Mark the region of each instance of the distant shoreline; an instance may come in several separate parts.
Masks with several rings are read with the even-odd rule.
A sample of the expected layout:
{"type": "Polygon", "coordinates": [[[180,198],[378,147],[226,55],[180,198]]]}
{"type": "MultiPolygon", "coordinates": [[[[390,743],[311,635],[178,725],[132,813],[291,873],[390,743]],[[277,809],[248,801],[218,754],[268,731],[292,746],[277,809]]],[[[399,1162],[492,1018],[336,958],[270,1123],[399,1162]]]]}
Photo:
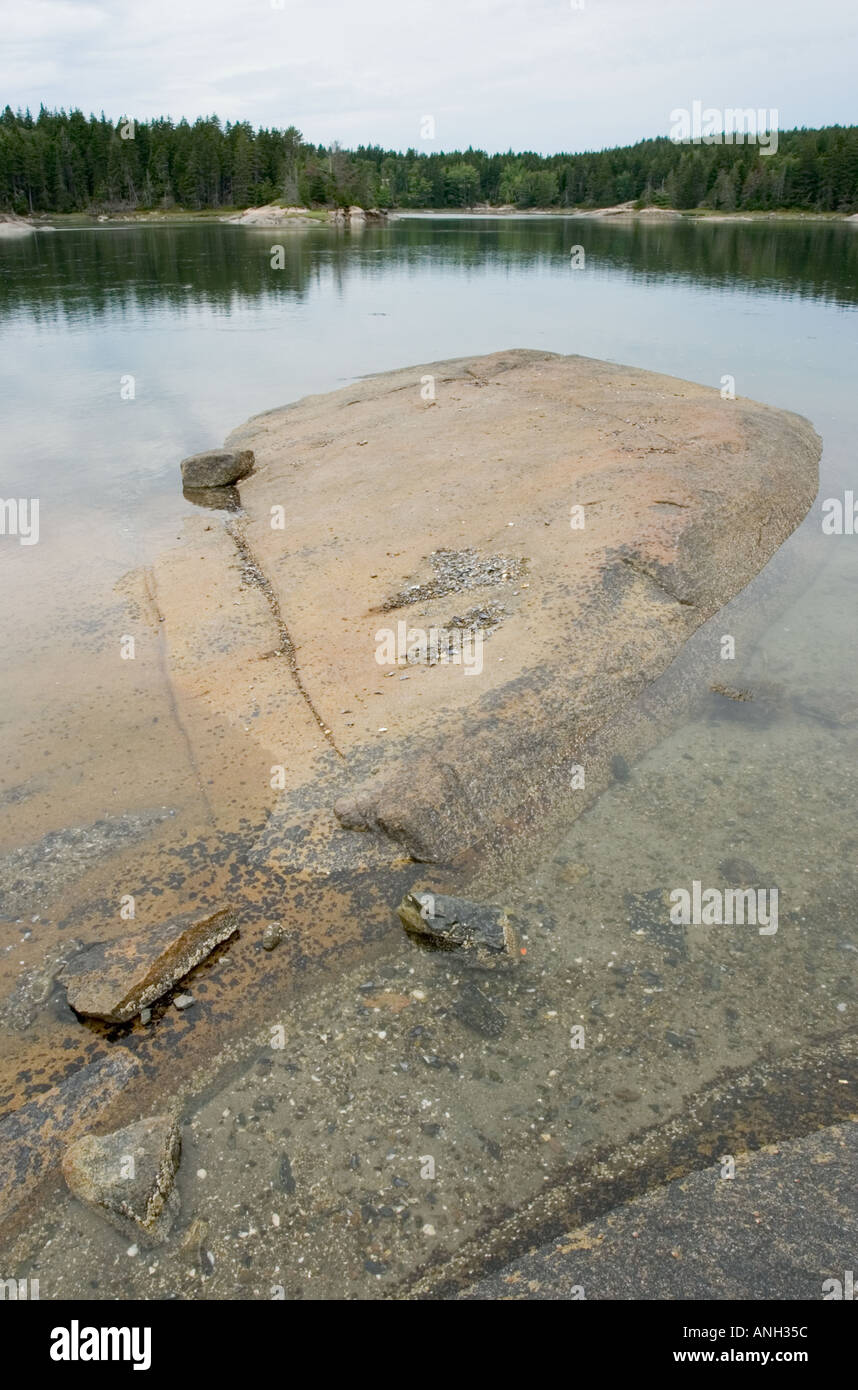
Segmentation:
{"type": "MultiPolygon", "coordinates": [[[[368,219],[370,225],[383,225],[398,220],[443,219],[523,220],[549,217],[571,220],[597,220],[614,224],[683,222],[706,223],[762,223],[781,222],[848,223],[858,226],[858,214],[788,210],[727,212],[718,210],[694,209],[682,210],[655,207],[551,208],[518,209],[514,207],[481,205],[468,209],[390,209],[384,217],[368,219]]],[[[338,209],[302,209],[299,216],[294,208],[281,219],[256,223],[240,220],[255,209],[218,208],[198,210],[189,209],[132,211],[111,214],[45,213],[24,218],[14,217],[16,228],[33,230],[86,228],[90,229],[138,226],[169,226],[204,223],[297,229],[312,227],[341,227],[345,224],[338,209]]]]}
{"type": "Polygon", "coordinates": [[[503,207],[478,207],[470,210],[450,209],[394,210],[390,215],[392,219],[427,218],[493,218],[516,219],[543,217],[609,221],[615,224],[637,221],[660,222],[690,221],[699,222],[761,222],[776,221],[849,222],[858,225],[858,214],[822,213],[794,210],[726,212],[717,210],[697,209],[679,210],[652,206],[639,209],[606,207],[602,208],[572,208],[510,209],[503,207]]]}

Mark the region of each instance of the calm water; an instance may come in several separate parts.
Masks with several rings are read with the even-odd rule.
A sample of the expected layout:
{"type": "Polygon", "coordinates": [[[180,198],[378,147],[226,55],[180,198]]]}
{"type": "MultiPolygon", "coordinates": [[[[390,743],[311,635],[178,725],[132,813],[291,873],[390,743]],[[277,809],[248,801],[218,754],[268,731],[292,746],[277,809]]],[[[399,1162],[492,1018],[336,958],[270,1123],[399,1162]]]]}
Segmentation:
{"type": "Polygon", "coordinates": [[[48,535],[66,503],[112,516],[145,533],[145,510],[159,494],[175,494],[175,462],[191,449],[210,447],[247,415],[366,374],[420,361],[523,345],[593,355],[715,384],[726,371],[736,377],[738,393],[801,409],[820,423],[824,411],[847,425],[855,367],[858,240],[851,225],[612,226],[556,218],[513,220],[408,219],[351,236],[325,229],[289,234],[216,225],[62,231],[0,244],[0,321],[5,358],[0,398],[4,418],[3,494],[40,492],[48,535]],[[270,248],[279,238],[285,242],[286,269],[270,269],[270,248]],[[569,248],[584,245],[586,267],[570,269],[569,248]],[[120,378],[134,376],[135,400],[120,399],[120,378]]]}
{"type": "MultiPolygon", "coordinates": [[[[249,415],[390,367],[518,346],[591,355],[717,385],[730,374],[738,393],[809,416],[825,442],[818,505],[785,548],[788,567],[806,577],[805,611],[778,633],[773,664],[792,700],[805,685],[824,688],[824,708],[848,730],[855,703],[854,609],[858,537],[822,535],[820,501],[855,486],[855,440],[858,429],[858,230],[848,224],[606,224],[577,219],[461,219],[411,218],[353,233],[324,228],[285,232],[211,224],[79,228],[0,243],[0,331],[4,351],[0,403],[4,423],[0,497],[39,498],[40,544],[0,536],[0,582],[8,600],[0,610],[0,854],[60,828],[141,807],[180,805],[182,785],[157,782],[140,751],[145,724],[165,718],[160,674],[135,663],[142,683],[107,741],[97,693],[115,683],[117,625],[126,621],[116,584],[181,533],[182,516],[193,507],[182,497],[177,464],[186,453],[215,446],[249,415]],[[271,250],[280,237],[286,268],[272,269],[271,250]],[[572,267],[571,247],[583,247],[584,268],[572,267]]],[[[741,685],[751,676],[749,644],[729,683],[741,685]]],[[[28,906],[18,900],[6,907],[13,916],[28,906]]]]}
{"type": "MultiPolygon", "coordinates": [[[[853,226],[797,224],[617,225],[553,218],[510,220],[411,218],[355,234],[323,228],[287,233],[220,225],[64,229],[0,244],[0,335],[3,347],[1,496],[40,499],[40,544],[28,547],[0,537],[0,584],[15,599],[0,611],[3,672],[0,682],[0,773],[13,791],[13,821],[0,826],[0,850],[63,822],[62,806],[23,827],[16,789],[30,782],[57,755],[41,743],[38,730],[91,699],[95,666],[69,659],[68,640],[97,659],[99,624],[112,609],[115,583],[178,533],[186,504],[178,484],[178,461],[190,452],[215,446],[247,416],[367,374],[413,363],[521,346],[591,355],[718,385],[725,374],[734,376],[738,393],[809,415],[825,441],[821,496],[839,495],[855,480],[858,234],[853,226]],[[271,247],[279,238],[285,245],[285,269],[271,269],[271,247]],[[585,267],[571,268],[571,246],[584,246],[585,267]]],[[[851,639],[855,540],[820,536],[818,513],[804,525],[816,532],[818,560],[836,564],[844,585],[834,631],[851,639]]],[[[84,821],[104,811],[104,789],[76,810],[84,821]]],[[[82,717],[75,732],[86,782],[87,721],[82,717]]],[[[793,660],[818,672],[818,658],[796,645],[793,660]]]]}
{"type": "Polygon", "coordinates": [[[735,376],[738,393],[799,409],[825,428],[828,469],[840,467],[839,443],[851,432],[855,371],[858,237],[845,225],[605,225],[565,219],[497,220],[409,219],[356,235],[321,229],[289,234],[227,226],[119,227],[42,233],[24,241],[0,243],[0,326],[4,351],[0,400],[4,423],[2,495],[40,495],[45,538],[66,523],[69,507],[93,524],[118,523],[139,543],[167,497],[175,519],[184,505],[175,486],[177,461],[188,451],[209,447],[248,415],[367,374],[414,362],[522,345],[592,355],[716,384],[725,372],[735,376]],[[271,269],[269,248],[285,239],[286,267],[271,269]],[[569,248],[584,245],[586,268],[571,269],[569,248]],[[134,400],[121,399],[121,378],[134,377],[134,400]]]}
{"type": "MultiPolygon", "coordinates": [[[[40,498],[40,544],[0,537],[0,644],[0,857],[52,831],[136,807],[181,806],[181,786],[148,785],[142,710],[162,710],[156,677],[105,741],[98,690],[115,684],[116,582],[180,532],[185,511],[177,465],[186,453],[215,446],[250,414],[395,366],[522,346],[591,355],[715,385],[731,374],[738,393],[809,416],[825,443],[818,503],[763,576],[712,622],[738,637],[739,655],[725,682],[763,692],[756,702],[698,704],[578,822],[554,828],[536,863],[502,890],[530,929],[531,983],[501,999],[510,1024],[500,1044],[454,1035],[462,1070],[432,1072],[434,1102],[463,1145],[491,1140],[498,1202],[521,1203],[588,1145],[618,1140],[671,1115],[723,1070],[772,1053],[793,1056],[855,1027],[858,866],[857,536],[822,534],[820,500],[858,489],[858,228],[843,224],[612,225],[554,218],[522,220],[410,219],[358,234],[319,229],[289,234],[219,225],[66,230],[0,245],[3,446],[0,496],[40,498]],[[778,936],[669,933],[663,895],[675,885],[732,883],[747,873],[781,893],[778,936]],[[587,1052],[569,1053],[569,1028],[586,1024],[587,1052]],[[286,269],[269,266],[278,235],[286,247],[286,269]],[[779,585],[784,602],[769,609],[757,603],[779,585]],[[585,268],[570,267],[571,246],[584,246],[585,268]],[[134,377],[134,399],[121,399],[122,378],[134,377]]],[[[346,1051],[362,1052],[366,1025],[356,979],[343,982],[346,1002],[307,1004],[300,1044],[312,1082],[325,1072],[330,1016],[340,1017],[346,1051]]],[[[354,1126],[372,1136],[386,1105],[405,1127],[404,1151],[422,1153],[424,1112],[401,1119],[402,1072],[389,1069],[354,1078],[354,1094],[370,1098],[354,1126]]],[[[326,1105],[309,1086],[306,1123],[290,1115],[292,1164],[312,1177],[326,1105]]],[[[0,954],[0,1001],[41,947],[7,927],[0,954]]],[[[409,958],[393,964],[389,978],[445,1004],[445,979],[409,958]]],[[[449,1163],[446,1199],[477,1218],[483,1198],[449,1163]]],[[[212,1223],[243,1189],[239,1166],[212,1190],[212,1223]]],[[[25,874],[3,916],[17,922],[39,909],[25,874]]],[[[98,1259],[120,1259],[120,1249],[92,1218],[87,1229],[98,1259]]],[[[378,1035],[406,1055],[412,1008],[378,1035]]],[[[29,1041],[0,1028],[10,1070],[24,1065],[29,1041]]],[[[401,1237],[401,1268],[423,1257],[418,1221],[412,1249],[401,1237]]],[[[79,1240],[53,1245],[59,1282],[79,1240]]],[[[142,1272],[128,1275],[124,1295],[153,1296],[142,1272]]],[[[246,1104],[239,1093],[211,1102],[215,1117],[246,1104]]],[[[222,1156],[200,1143],[198,1159],[211,1173],[222,1156]]],[[[301,1085],[290,1062],[283,1105],[301,1085]]],[[[337,1263],[330,1250],[317,1258],[330,1272],[337,1263]]],[[[187,1175],[187,1211],[199,1209],[187,1175]]],[[[347,1276],[329,1273],[335,1297],[347,1276]]],[[[433,1046],[448,1047],[449,1020],[433,1046]]]]}

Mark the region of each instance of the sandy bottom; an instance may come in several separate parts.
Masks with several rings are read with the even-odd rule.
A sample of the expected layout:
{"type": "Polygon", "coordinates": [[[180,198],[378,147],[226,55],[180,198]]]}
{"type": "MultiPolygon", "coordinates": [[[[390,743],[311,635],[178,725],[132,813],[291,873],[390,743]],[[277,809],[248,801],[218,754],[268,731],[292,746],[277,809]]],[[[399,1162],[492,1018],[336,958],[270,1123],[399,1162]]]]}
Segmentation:
{"type": "MultiPolygon", "coordinates": [[[[382,953],[257,1016],[252,1034],[228,1047],[222,1071],[183,1097],[182,1219],[167,1246],[149,1252],[58,1192],[6,1256],[7,1274],[39,1276],[43,1297],[253,1299],[394,1296],[455,1255],[473,1272],[502,1238],[516,1243],[503,1219],[605,1174],[633,1189],[820,1122],[855,1112],[858,931],[855,925],[858,709],[832,693],[850,689],[853,658],[837,634],[848,570],[833,551],[830,564],[725,682],[753,693],[744,702],[709,693],[691,718],[631,768],[617,764],[615,784],[592,809],[544,846],[523,875],[478,884],[472,892],[507,903],[523,927],[527,954],[510,976],[480,975],[395,937],[382,953]],[[716,888],[746,880],[780,891],[778,932],[764,937],[752,926],[675,926],[669,920],[669,892],[694,880],[716,888]],[[819,682],[799,684],[795,672],[816,669],[819,682]]],[[[526,1245],[527,1213],[515,1228],[526,1245]]]]}

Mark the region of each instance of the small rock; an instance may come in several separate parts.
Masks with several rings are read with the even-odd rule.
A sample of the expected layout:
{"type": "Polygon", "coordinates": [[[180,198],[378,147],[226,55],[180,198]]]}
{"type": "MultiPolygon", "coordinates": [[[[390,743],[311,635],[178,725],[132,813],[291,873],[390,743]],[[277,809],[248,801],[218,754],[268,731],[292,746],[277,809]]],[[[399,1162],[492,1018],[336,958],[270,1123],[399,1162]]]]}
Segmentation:
{"type": "Polygon", "coordinates": [[[289,1195],[295,1194],[297,1184],[294,1176],[289,1157],[286,1155],[282,1155],[278,1167],[278,1183],[280,1190],[289,1195]]]}
{"type": "Polygon", "coordinates": [[[206,1252],[204,1243],[208,1234],[208,1221],[197,1217],[192,1222],[181,1243],[181,1249],[185,1257],[190,1263],[203,1267],[206,1261],[206,1252]]]}
{"type": "Polygon", "coordinates": [[[624,757],[618,753],[613,756],[611,760],[611,770],[615,780],[622,782],[629,780],[630,772],[628,763],[624,757]]]}
{"type": "Polygon", "coordinates": [[[498,908],[429,892],[406,894],[397,910],[405,930],[433,948],[457,953],[465,963],[485,968],[517,962],[520,948],[519,935],[505,912],[498,908]]]}
{"type": "Polygon", "coordinates": [[[194,996],[188,993],[182,993],[174,998],[173,1003],[177,1010],[184,1011],[192,1007],[195,1002],[194,996]]]}
{"type": "Polygon", "coordinates": [[[280,943],[283,937],[283,931],[281,923],[269,923],[265,928],[262,935],[262,943],[263,949],[270,952],[274,950],[280,943]]]}
{"type": "Polygon", "coordinates": [[[165,1240],[179,1211],[179,1198],[172,1188],[181,1153],[181,1134],[176,1116],[161,1114],[135,1123],[105,1136],[85,1135],[69,1147],[62,1160],[63,1175],[71,1192],[123,1231],[142,1232],[157,1243],[165,1240]]]}
{"type": "Polygon", "coordinates": [[[180,465],[184,487],[191,489],[202,488],[221,488],[231,485],[251,472],[254,464],[254,453],[250,450],[224,450],[202,452],[184,459],[180,465]]]}
{"type": "Polygon", "coordinates": [[[483,1036],[496,1038],[502,1035],[506,1025],[506,1018],[502,1011],[471,981],[467,981],[462,987],[459,997],[453,1007],[453,1012],[458,1019],[469,1028],[483,1036]]]}
{"type": "Polygon", "coordinates": [[[745,887],[768,881],[768,876],[763,874],[753,863],[739,856],[729,856],[719,862],[718,871],[730,885],[745,887]]]}

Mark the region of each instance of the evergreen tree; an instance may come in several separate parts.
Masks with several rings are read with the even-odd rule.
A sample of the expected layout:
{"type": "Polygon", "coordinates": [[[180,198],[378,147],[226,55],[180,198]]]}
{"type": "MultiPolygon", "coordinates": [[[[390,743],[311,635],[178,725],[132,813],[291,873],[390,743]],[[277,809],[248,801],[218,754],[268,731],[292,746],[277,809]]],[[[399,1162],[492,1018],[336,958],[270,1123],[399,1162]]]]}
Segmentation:
{"type": "Polygon", "coordinates": [[[468,208],[481,200],[511,203],[519,207],[595,207],[630,201],[685,209],[790,208],[847,213],[858,211],[858,126],[780,132],[777,152],[765,156],[755,145],[682,145],[661,137],[624,148],[543,157],[533,152],[494,154],[475,149],[428,154],[411,149],[403,153],[366,145],[353,149],[307,145],[296,127],[254,130],[246,121],[224,126],[216,116],[201,117],[192,124],[161,118],[148,122],[114,121],[76,111],[13,112],[7,105],[0,115],[0,208],[26,213],[92,211],[109,206],[213,208],[276,201],[328,207],[342,205],[468,208]]]}

